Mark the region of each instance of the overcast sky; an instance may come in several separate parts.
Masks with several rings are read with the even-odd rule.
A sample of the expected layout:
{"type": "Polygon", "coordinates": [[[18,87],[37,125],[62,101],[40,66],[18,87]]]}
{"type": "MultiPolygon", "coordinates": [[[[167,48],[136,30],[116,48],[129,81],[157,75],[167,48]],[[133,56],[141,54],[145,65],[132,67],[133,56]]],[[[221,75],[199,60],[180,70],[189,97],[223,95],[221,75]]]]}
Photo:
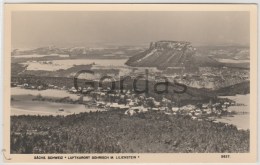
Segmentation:
{"type": "Polygon", "coordinates": [[[249,12],[160,12],[157,11],[153,12],[81,12],[55,12],[48,11],[44,12],[12,12],[12,48],[30,48],[42,46],[54,45],[60,47],[82,46],[101,45],[106,43],[124,45],[135,45],[148,43],[152,41],[165,40],[172,40],[191,41],[194,45],[201,44],[244,44],[249,44],[249,12]]]}

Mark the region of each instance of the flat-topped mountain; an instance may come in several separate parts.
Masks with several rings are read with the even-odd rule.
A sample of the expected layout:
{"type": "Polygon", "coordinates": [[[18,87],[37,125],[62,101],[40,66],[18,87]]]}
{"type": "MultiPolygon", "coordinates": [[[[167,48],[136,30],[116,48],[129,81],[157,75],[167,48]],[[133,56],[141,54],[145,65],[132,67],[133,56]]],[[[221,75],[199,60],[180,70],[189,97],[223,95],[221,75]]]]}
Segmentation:
{"type": "Polygon", "coordinates": [[[126,63],[126,64],[130,66],[141,67],[156,67],[160,69],[165,69],[169,67],[186,67],[191,62],[192,58],[196,51],[196,49],[192,47],[191,43],[190,42],[178,41],[159,41],[157,42],[151,42],[149,49],[145,50],[145,51],[130,58],[126,63]]]}

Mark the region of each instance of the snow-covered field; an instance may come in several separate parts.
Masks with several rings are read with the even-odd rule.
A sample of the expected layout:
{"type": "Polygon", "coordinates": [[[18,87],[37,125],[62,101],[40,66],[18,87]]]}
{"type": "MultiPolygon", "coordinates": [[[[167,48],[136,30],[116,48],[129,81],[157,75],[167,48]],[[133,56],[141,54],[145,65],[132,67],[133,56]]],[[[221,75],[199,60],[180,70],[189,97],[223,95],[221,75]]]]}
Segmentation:
{"type": "Polygon", "coordinates": [[[216,119],[219,121],[225,123],[227,123],[235,125],[240,129],[250,129],[250,106],[249,108],[250,102],[250,94],[248,94],[246,95],[227,96],[219,96],[219,98],[227,98],[236,101],[236,103],[240,104],[244,104],[244,106],[232,106],[228,107],[228,110],[238,112],[249,112],[245,114],[243,114],[234,115],[234,117],[223,117],[220,119],[216,119]]]}
{"type": "Polygon", "coordinates": [[[18,102],[13,102],[11,106],[11,115],[54,115],[52,116],[61,115],[65,116],[67,115],[74,114],[78,114],[82,112],[88,112],[93,111],[91,112],[98,111],[102,111],[96,108],[86,108],[84,105],[80,104],[76,104],[56,103],[52,102],[34,101],[16,101],[18,102]],[[62,107],[63,111],[59,111],[62,107]]]}
{"type": "MultiPolygon", "coordinates": [[[[67,115],[75,113],[76,114],[83,112],[97,111],[99,109],[95,108],[86,108],[84,105],[80,104],[58,103],[54,102],[40,101],[32,101],[32,97],[33,98],[40,94],[40,95],[44,97],[59,98],[69,97],[74,100],[80,99],[78,98],[81,97],[74,94],[71,94],[63,90],[61,90],[49,89],[40,91],[36,90],[24,89],[16,87],[17,88],[11,88],[11,96],[15,100],[11,101],[11,115],[67,115]],[[63,111],[59,111],[59,109],[63,109],[63,111]]],[[[82,100],[86,101],[90,100],[90,97],[85,96],[82,100]]]]}
{"type": "MultiPolygon", "coordinates": [[[[220,98],[228,98],[228,99],[236,101],[236,103],[247,105],[251,104],[250,103],[250,94],[245,94],[247,95],[242,95],[228,96],[217,96],[220,98]]],[[[249,108],[247,110],[249,113],[249,108]]]]}
{"type": "MultiPolygon", "coordinates": [[[[80,96],[75,95],[77,94],[72,94],[64,90],[51,89],[43,90],[37,91],[39,90],[33,90],[27,89],[16,87],[15,88],[11,88],[11,95],[31,95],[36,96],[40,94],[41,96],[46,97],[51,97],[60,98],[69,97],[74,100],[78,100],[80,96]]],[[[87,97],[83,97],[86,99],[87,99],[87,97]]]]}
{"type": "Polygon", "coordinates": [[[224,63],[248,63],[251,61],[249,60],[240,60],[226,59],[217,59],[217,61],[224,63]]]}
{"type": "Polygon", "coordinates": [[[16,55],[11,57],[16,58],[35,58],[46,57],[51,56],[64,57],[68,57],[70,56],[65,54],[65,55],[58,54],[48,55],[42,55],[34,54],[32,55],[16,55]]]}
{"type": "Polygon", "coordinates": [[[55,71],[61,69],[67,69],[72,67],[75,65],[83,65],[94,64],[98,66],[104,66],[111,67],[115,66],[116,67],[120,66],[124,66],[127,59],[111,59],[113,60],[107,59],[66,59],[62,60],[54,60],[43,62],[29,61],[22,64],[27,65],[28,65],[27,70],[40,70],[51,71],[55,71]]]}

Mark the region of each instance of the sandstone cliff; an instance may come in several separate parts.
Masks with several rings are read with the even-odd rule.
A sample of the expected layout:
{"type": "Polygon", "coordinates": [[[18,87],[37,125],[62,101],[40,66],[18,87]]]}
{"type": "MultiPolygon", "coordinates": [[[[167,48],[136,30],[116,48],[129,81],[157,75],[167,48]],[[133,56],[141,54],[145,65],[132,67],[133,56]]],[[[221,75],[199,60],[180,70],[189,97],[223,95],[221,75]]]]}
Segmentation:
{"type": "Polygon", "coordinates": [[[130,58],[126,63],[126,64],[130,66],[141,67],[156,67],[159,69],[165,69],[169,67],[187,67],[190,63],[192,59],[192,56],[196,53],[196,49],[192,47],[191,43],[187,42],[179,41],[159,41],[157,42],[152,42],[150,45],[149,49],[145,50],[145,51],[130,58]]]}

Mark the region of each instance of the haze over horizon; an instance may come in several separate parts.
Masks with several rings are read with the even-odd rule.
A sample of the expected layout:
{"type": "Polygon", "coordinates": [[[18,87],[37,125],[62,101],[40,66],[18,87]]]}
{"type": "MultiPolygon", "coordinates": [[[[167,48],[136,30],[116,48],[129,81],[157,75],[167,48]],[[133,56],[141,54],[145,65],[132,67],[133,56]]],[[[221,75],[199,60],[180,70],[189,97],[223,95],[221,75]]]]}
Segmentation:
{"type": "Polygon", "coordinates": [[[60,47],[64,47],[100,45],[141,45],[148,44],[153,41],[165,40],[184,41],[192,42],[193,45],[207,45],[230,44],[249,45],[250,41],[249,12],[225,11],[218,12],[208,11],[201,12],[199,11],[190,12],[184,11],[159,11],[153,12],[145,11],[134,11],[114,12],[104,11],[100,12],[80,11],[76,11],[70,12],[66,11],[34,11],[12,12],[12,48],[32,48],[53,45],[60,47]]]}

